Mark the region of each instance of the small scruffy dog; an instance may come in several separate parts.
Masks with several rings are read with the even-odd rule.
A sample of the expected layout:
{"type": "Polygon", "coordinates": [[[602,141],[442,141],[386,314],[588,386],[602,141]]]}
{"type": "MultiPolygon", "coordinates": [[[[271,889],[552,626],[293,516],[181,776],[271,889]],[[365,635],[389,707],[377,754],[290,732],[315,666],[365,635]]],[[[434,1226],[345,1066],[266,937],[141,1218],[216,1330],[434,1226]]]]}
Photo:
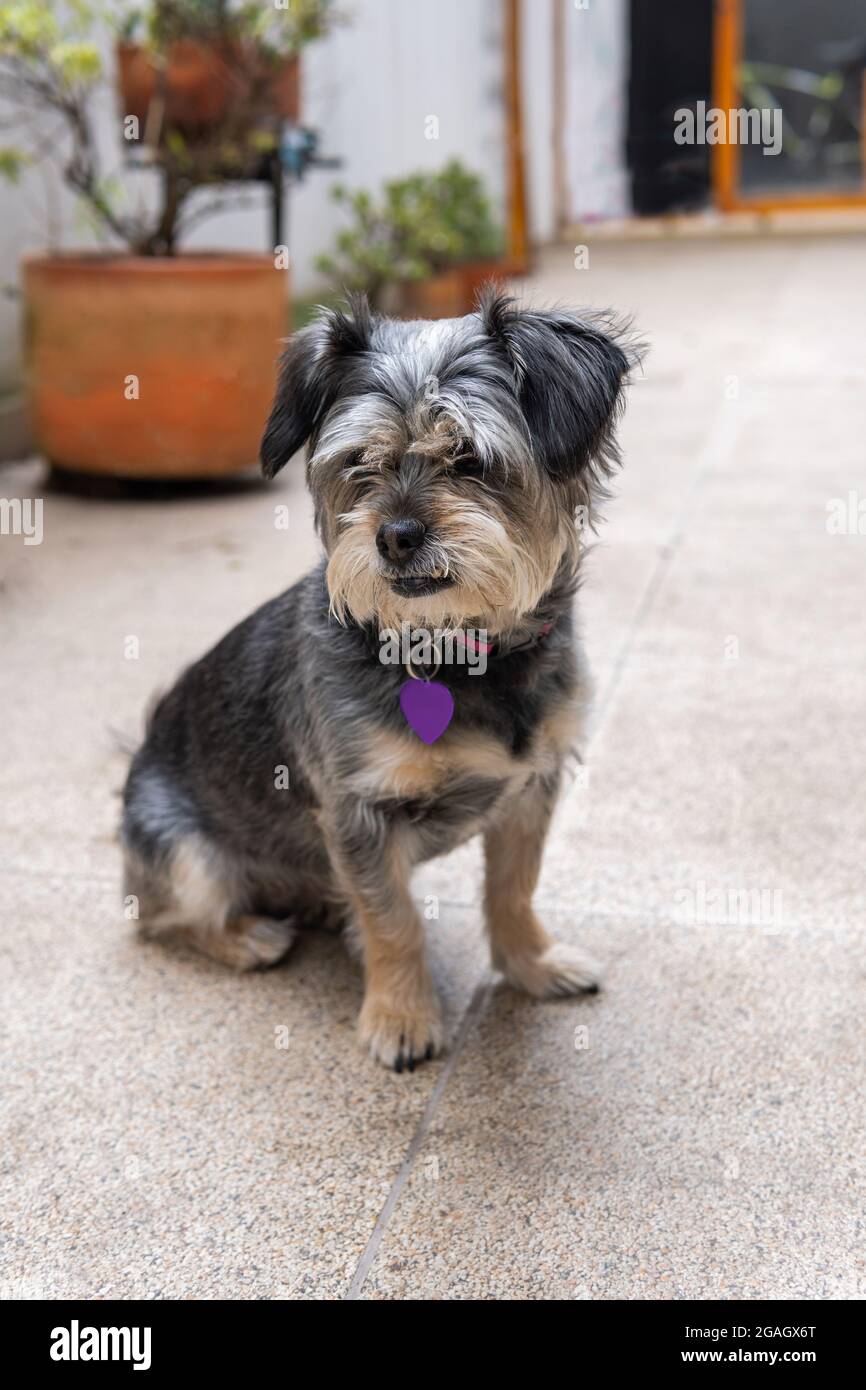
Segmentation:
{"type": "Polygon", "coordinates": [[[361,297],[296,334],[289,343],[262,448],[263,472],[272,478],[308,440],[307,477],[326,554],[321,566],[249,617],[187,671],[156,707],[125,787],[123,830],[127,894],[137,895],[141,928],[149,935],[178,930],[205,952],[239,969],[273,964],[286,953],[304,922],[350,922],[362,945],[366,984],[359,1034],[372,1055],[398,1072],[434,1055],[443,1043],[440,1010],[425,960],[423,926],[409,893],[412,868],[483,832],[486,861],[484,907],[493,963],[513,985],[541,998],[597,989],[595,968],[576,948],[552,941],[533,913],[531,901],[566,755],[573,746],[588,687],[570,615],[584,530],[618,456],[612,433],[636,351],[610,317],[524,310],[490,289],[472,315],[443,322],[402,322],[375,317],[361,297]],[[380,631],[408,622],[413,629],[486,630],[491,652],[483,676],[464,663],[417,671],[380,661],[380,631]],[[426,743],[407,722],[399,695],[409,676],[432,676],[453,696],[453,717],[442,736],[426,743]]]}

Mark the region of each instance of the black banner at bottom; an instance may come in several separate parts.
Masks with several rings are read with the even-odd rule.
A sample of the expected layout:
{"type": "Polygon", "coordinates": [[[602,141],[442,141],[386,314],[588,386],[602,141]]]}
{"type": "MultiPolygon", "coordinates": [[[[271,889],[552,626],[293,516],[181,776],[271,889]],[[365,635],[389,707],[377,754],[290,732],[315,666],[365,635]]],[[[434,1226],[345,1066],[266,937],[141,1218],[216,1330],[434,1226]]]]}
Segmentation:
{"type": "MultiPolygon", "coordinates": [[[[5,1350],[23,1370],[47,1371],[54,1377],[94,1377],[103,1372],[144,1376],[189,1371],[292,1373],[292,1363],[300,1352],[303,1364],[315,1347],[324,1371],[332,1370],[337,1341],[315,1342],[318,1318],[308,1306],[275,1302],[91,1302],[4,1303],[0,1306],[5,1350]]],[[[859,1364],[862,1312],[858,1303],[800,1302],[670,1302],[576,1302],[553,1309],[542,1302],[537,1315],[555,1320],[558,1339],[568,1333],[574,1341],[572,1353],[581,1370],[597,1365],[603,1369],[666,1373],[676,1367],[811,1367],[825,1374],[859,1364]]],[[[469,1364],[489,1366],[499,1358],[496,1342],[479,1342],[469,1364]]],[[[330,1329],[341,1328],[346,1315],[332,1306],[324,1316],[330,1329]]],[[[357,1370],[365,1342],[353,1342],[350,1354],[357,1370]]],[[[520,1326],[511,1320],[507,1328],[510,1345],[520,1326]]],[[[441,1350],[441,1314],[436,1323],[437,1347],[441,1350]]],[[[495,1319],[473,1326],[494,1331],[495,1319]]],[[[392,1314],[385,1335],[396,1329],[392,1314]]],[[[560,1343],[557,1361],[568,1355],[560,1343]]]]}

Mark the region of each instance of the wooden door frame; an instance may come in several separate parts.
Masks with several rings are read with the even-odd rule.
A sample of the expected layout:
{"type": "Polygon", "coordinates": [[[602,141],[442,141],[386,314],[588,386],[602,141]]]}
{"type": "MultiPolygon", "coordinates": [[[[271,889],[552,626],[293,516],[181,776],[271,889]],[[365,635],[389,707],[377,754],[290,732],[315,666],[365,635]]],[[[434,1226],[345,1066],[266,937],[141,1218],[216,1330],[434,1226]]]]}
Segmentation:
{"type": "MultiPolygon", "coordinates": [[[[724,211],[742,211],[773,212],[788,210],[840,209],[866,206],[866,121],[865,119],[860,143],[863,151],[864,185],[860,191],[847,191],[745,196],[740,191],[740,152],[737,143],[723,143],[712,147],[712,185],[715,204],[724,211]]],[[[742,52],[743,0],[715,0],[713,39],[713,106],[724,111],[735,109],[741,104],[736,75],[742,52]]]]}
{"type": "Polygon", "coordinates": [[[524,127],[521,91],[521,0],[502,0],[504,67],[506,177],[507,203],[507,217],[506,252],[510,275],[526,274],[529,263],[529,240],[524,149],[524,127]]]}

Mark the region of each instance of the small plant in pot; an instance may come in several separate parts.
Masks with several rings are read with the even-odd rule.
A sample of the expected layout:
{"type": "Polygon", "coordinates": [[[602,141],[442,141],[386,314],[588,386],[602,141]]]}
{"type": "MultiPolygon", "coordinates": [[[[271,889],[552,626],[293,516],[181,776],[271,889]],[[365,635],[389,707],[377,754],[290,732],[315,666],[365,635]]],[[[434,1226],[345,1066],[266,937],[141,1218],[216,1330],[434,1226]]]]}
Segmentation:
{"type": "Polygon", "coordinates": [[[336,290],[345,288],[365,290],[375,308],[407,317],[433,318],[457,316],[471,311],[479,286],[492,277],[511,274],[510,265],[502,259],[503,239],[480,178],[454,160],[436,173],[421,172],[385,183],[379,200],[363,190],[349,193],[339,185],[332,193],[349,214],[350,222],[338,232],[332,253],[318,257],[316,263],[336,290]]]}
{"type": "Polygon", "coordinates": [[[303,44],[325,32],[333,15],[331,0],[289,0],[283,8],[245,0],[154,0],[131,11],[108,0],[64,0],[51,10],[40,0],[0,4],[0,98],[26,135],[0,151],[0,171],[15,181],[31,163],[54,159],[106,250],[28,256],[23,267],[26,314],[26,360],[35,438],[51,463],[61,469],[129,476],[194,477],[232,473],[253,464],[273,387],[278,341],[285,332],[287,281],[284,255],[180,253],[185,236],[208,215],[238,200],[238,184],[256,175],[277,149],[282,121],[296,100],[298,54],[303,44]],[[106,177],[97,97],[105,79],[101,54],[113,29],[118,53],[116,148],[128,158],[123,178],[106,177]]]}
{"type": "Polygon", "coordinates": [[[255,106],[266,120],[274,114],[296,122],[299,115],[299,52],[303,45],[323,35],[334,18],[332,5],[321,0],[281,0],[280,4],[251,0],[159,0],[143,10],[135,9],[124,25],[117,45],[118,81],[124,111],[153,126],[145,137],[152,144],[162,128],[199,141],[212,130],[223,128],[231,111],[240,109],[246,120],[255,106]]]}

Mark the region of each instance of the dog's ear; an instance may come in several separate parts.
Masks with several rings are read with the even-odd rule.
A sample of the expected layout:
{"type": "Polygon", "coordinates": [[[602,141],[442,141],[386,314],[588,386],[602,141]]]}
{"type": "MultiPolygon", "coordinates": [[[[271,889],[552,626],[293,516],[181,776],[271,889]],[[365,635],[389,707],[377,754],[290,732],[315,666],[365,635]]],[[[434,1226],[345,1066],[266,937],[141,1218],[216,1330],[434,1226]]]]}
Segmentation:
{"type": "Polygon", "coordinates": [[[373,318],[365,295],[353,295],[348,298],[347,311],[322,309],[319,320],[293,334],[282,356],[274,401],[261,446],[261,464],[264,475],[271,479],[310,437],[316,434],[328,410],[336,398],[348,360],[369,347],[373,318]]]}
{"type": "Polygon", "coordinates": [[[485,331],[507,356],[513,373],[517,397],[537,459],[555,478],[572,479],[593,463],[605,472],[616,459],[613,430],[622,402],[623,388],[628,371],[640,360],[641,346],[630,339],[628,324],[617,323],[611,316],[589,313],[585,317],[562,310],[536,311],[516,309],[512,299],[489,289],[482,296],[478,308],[485,331]]]}

